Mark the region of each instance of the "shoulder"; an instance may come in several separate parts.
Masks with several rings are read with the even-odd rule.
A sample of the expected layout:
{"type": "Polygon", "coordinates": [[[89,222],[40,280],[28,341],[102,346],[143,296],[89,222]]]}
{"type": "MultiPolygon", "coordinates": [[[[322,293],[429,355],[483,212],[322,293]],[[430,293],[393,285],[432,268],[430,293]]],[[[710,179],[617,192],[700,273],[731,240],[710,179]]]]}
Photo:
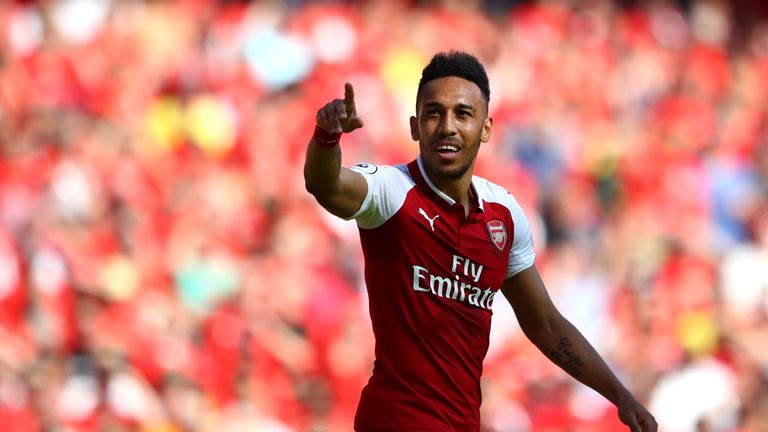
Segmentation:
{"type": "Polygon", "coordinates": [[[405,164],[391,165],[368,163],[369,162],[361,162],[348,168],[352,170],[364,174],[372,175],[376,174],[391,175],[404,175],[409,177],[407,167],[405,164]]]}
{"type": "Polygon", "coordinates": [[[477,193],[479,198],[486,202],[493,203],[497,203],[516,211],[520,208],[520,206],[514,196],[505,188],[482,177],[477,176],[473,176],[473,184],[477,193]]]}
{"type": "Polygon", "coordinates": [[[405,164],[393,165],[385,165],[362,162],[350,167],[349,169],[362,175],[367,178],[375,181],[383,186],[390,184],[411,185],[414,183],[405,164]]]}
{"type": "Polygon", "coordinates": [[[409,173],[406,165],[380,165],[368,163],[361,163],[349,168],[352,172],[356,172],[363,176],[368,185],[368,190],[360,209],[349,219],[356,219],[361,228],[374,228],[379,226],[399,211],[415,184],[409,173]]]}

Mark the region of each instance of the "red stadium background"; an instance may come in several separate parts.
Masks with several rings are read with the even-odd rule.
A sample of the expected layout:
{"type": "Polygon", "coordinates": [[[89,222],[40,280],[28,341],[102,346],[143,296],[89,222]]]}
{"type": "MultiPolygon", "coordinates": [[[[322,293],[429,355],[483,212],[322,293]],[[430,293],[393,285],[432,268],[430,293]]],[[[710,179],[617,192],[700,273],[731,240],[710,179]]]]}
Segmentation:
{"type": "MultiPolygon", "coordinates": [[[[327,216],[304,189],[301,166],[317,109],[352,81],[365,127],[342,139],[345,162],[401,163],[418,154],[407,130],[421,68],[436,51],[461,48],[478,56],[489,69],[494,136],[481,150],[477,172],[514,192],[533,221],[539,266],[557,305],[589,338],[623,380],[655,414],[663,431],[760,432],[768,426],[768,24],[761,2],[689,1],[364,1],[358,2],[41,0],[0,2],[0,431],[348,431],[360,391],[372,368],[372,345],[356,226],[327,216]]],[[[523,336],[508,305],[500,298],[495,304],[492,343],[485,365],[483,415],[485,431],[622,431],[613,407],[548,362],[523,336]]]]}

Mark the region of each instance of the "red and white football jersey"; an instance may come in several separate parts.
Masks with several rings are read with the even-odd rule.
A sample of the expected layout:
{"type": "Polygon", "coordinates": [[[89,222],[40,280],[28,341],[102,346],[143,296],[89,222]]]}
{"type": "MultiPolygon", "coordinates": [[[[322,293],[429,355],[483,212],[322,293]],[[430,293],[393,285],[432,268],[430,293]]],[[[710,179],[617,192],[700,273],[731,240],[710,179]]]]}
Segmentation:
{"type": "Polygon", "coordinates": [[[492,302],[505,279],[533,265],[534,255],[530,225],[516,200],[503,188],[477,176],[472,178],[471,197],[474,204],[467,217],[462,206],[434,186],[424,172],[422,161],[418,159],[406,165],[388,166],[361,164],[351,168],[367,179],[368,193],[357,213],[351,217],[358,223],[365,262],[365,277],[369,298],[369,308],[376,342],[373,374],[362,392],[355,420],[355,429],[359,431],[479,431],[481,397],[480,382],[483,360],[488,349],[492,302]]]}

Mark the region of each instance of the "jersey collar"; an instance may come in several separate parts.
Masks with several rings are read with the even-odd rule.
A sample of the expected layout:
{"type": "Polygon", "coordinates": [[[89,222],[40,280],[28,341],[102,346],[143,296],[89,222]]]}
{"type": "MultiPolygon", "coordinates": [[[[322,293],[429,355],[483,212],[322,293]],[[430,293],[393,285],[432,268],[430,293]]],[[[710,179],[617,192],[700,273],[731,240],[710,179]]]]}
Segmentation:
{"type": "MultiPolygon", "coordinates": [[[[446,194],[436,186],[433,183],[427,175],[424,169],[421,155],[418,155],[416,161],[420,177],[430,189],[447,203],[452,206],[457,203],[454,199],[446,194]]],[[[469,191],[470,197],[470,201],[477,204],[471,210],[477,209],[481,212],[484,211],[483,201],[477,194],[474,182],[474,176],[473,176],[469,191]]]]}

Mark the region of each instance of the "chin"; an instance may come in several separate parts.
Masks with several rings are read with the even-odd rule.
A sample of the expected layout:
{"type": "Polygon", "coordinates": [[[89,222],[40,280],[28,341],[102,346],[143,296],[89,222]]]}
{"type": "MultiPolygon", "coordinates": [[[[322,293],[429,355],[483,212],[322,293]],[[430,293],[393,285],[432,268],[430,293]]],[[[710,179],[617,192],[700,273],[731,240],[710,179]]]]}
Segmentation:
{"type": "Polygon", "coordinates": [[[466,173],[467,169],[462,167],[458,167],[456,168],[450,168],[442,170],[439,174],[440,177],[448,179],[458,179],[462,177],[466,173]]]}
{"type": "Polygon", "coordinates": [[[457,179],[462,177],[466,173],[469,168],[469,165],[448,165],[436,166],[429,164],[425,164],[425,168],[432,174],[436,177],[446,179],[457,179]]]}

